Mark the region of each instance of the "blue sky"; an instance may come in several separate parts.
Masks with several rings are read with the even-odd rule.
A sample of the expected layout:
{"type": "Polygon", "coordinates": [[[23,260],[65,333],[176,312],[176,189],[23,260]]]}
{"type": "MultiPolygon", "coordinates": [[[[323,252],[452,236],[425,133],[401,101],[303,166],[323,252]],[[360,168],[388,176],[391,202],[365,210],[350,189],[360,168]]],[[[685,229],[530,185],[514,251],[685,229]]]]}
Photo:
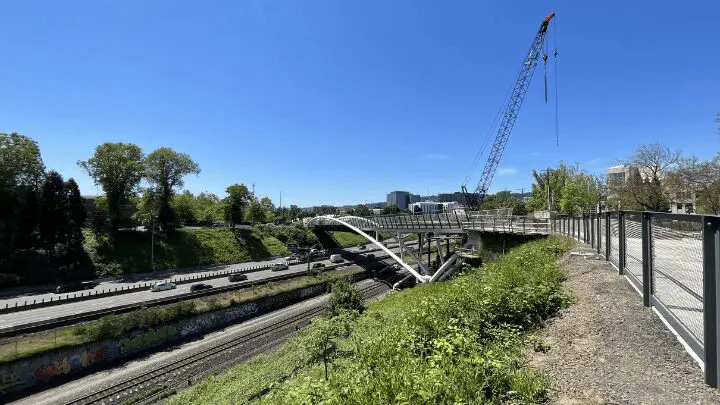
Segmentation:
{"type": "MultiPolygon", "coordinates": [[[[491,190],[529,188],[531,168],[540,169],[564,160],[598,173],[628,155],[639,143],[660,142],[706,159],[716,153],[720,145],[713,117],[720,108],[720,32],[717,28],[720,4],[717,0],[684,2],[640,1],[566,1],[276,0],[246,0],[205,2],[126,0],[122,1],[19,1],[0,4],[0,48],[4,57],[0,67],[0,132],[19,132],[38,140],[46,166],[78,181],[84,195],[100,192],[75,163],[90,156],[95,146],[106,141],[138,143],[146,153],[164,145],[189,154],[201,165],[202,174],[186,178],[187,189],[223,194],[226,186],[234,182],[255,183],[257,193],[277,200],[282,190],[284,205],[342,204],[382,201],[388,191],[399,189],[421,194],[457,191],[497,112],[517,76],[520,64],[541,20],[550,11],[557,11],[560,144],[555,146],[554,101],[543,103],[543,68],[539,65],[491,190]]],[[[475,188],[484,158],[469,185],[475,188]]],[[[548,65],[551,95],[554,77],[552,65],[548,65]]]]}

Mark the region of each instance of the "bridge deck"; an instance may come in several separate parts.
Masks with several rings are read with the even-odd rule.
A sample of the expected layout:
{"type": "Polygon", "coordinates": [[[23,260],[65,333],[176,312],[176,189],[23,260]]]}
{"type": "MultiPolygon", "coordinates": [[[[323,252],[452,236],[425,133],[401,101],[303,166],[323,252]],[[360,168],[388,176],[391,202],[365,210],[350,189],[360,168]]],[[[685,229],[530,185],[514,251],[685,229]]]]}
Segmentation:
{"type": "MultiPolygon", "coordinates": [[[[480,213],[457,210],[451,212],[435,214],[414,214],[360,217],[340,217],[346,222],[364,231],[386,231],[406,233],[419,233],[430,232],[463,234],[470,231],[477,232],[494,232],[520,234],[541,234],[545,235],[550,233],[550,226],[547,220],[524,217],[506,216],[491,216],[480,213]]],[[[309,224],[315,227],[334,229],[339,225],[335,222],[323,217],[316,217],[311,220],[309,224]]]]}

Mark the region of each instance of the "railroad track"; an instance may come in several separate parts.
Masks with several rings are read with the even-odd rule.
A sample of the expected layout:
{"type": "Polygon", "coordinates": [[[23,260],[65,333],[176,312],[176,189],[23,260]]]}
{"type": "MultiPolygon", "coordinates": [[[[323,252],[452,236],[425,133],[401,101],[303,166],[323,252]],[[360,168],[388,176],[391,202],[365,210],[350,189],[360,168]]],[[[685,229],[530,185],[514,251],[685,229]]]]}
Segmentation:
{"type": "MultiPolygon", "coordinates": [[[[192,374],[187,373],[188,368],[200,365],[212,358],[221,355],[229,350],[239,348],[249,342],[294,326],[299,322],[308,320],[324,311],[324,306],[305,310],[278,322],[241,335],[221,344],[205,349],[174,362],[153,369],[134,377],[125,380],[107,389],[91,393],[64,403],[66,405],[103,404],[118,403],[128,399],[133,395],[157,386],[164,387],[160,390],[154,392],[143,398],[136,398],[136,403],[149,402],[153,399],[158,399],[180,386],[187,383],[187,376],[192,374]],[[161,378],[165,384],[156,384],[161,378]]],[[[377,282],[359,289],[367,299],[374,296],[387,289],[386,285],[377,282]]]]}

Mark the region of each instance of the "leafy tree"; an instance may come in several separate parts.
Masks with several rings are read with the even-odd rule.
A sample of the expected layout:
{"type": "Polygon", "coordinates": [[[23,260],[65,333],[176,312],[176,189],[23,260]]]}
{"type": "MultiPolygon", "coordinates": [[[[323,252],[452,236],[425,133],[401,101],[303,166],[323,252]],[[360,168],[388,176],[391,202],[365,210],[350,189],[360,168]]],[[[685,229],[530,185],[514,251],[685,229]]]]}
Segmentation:
{"type": "Polygon", "coordinates": [[[253,197],[245,211],[245,221],[254,224],[260,224],[266,222],[266,211],[258,199],[253,197]]]}
{"type": "Polygon", "coordinates": [[[37,143],[30,138],[16,133],[0,133],[0,264],[13,252],[18,249],[26,249],[34,247],[38,215],[37,211],[40,189],[44,176],[44,166],[37,143]]]}
{"type": "Polygon", "coordinates": [[[481,207],[481,209],[485,210],[507,208],[512,208],[512,215],[527,215],[527,209],[524,203],[518,199],[514,197],[510,191],[503,191],[487,196],[486,196],[481,207]]]}
{"type": "Polygon", "coordinates": [[[81,196],[79,188],[73,177],[67,180],[64,186],[65,193],[66,213],[68,223],[67,230],[68,232],[67,239],[70,243],[81,244],[83,239],[82,229],[85,225],[87,213],[84,200],[81,196]]]}
{"type": "Polygon", "coordinates": [[[158,192],[152,188],[147,188],[143,190],[142,195],[133,197],[132,202],[135,208],[132,218],[134,224],[141,225],[147,227],[160,225],[158,219],[161,207],[161,198],[158,192]]]}
{"type": "Polygon", "coordinates": [[[182,187],[184,183],[183,178],[190,174],[199,174],[200,170],[199,165],[191,159],[189,155],[185,153],[179,153],[168,147],[162,147],[157,149],[148,155],[145,160],[145,177],[148,182],[154,188],[159,200],[158,222],[162,225],[163,229],[169,229],[174,223],[175,216],[170,203],[176,188],[182,187]]]}
{"type": "Polygon", "coordinates": [[[355,215],[358,216],[364,217],[369,216],[373,215],[372,214],[371,210],[364,204],[359,204],[355,209],[355,215]]]}
{"type": "Polygon", "coordinates": [[[398,214],[403,212],[403,211],[400,207],[395,204],[390,204],[386,206],[385,206],[382,211],[383,214],[398,214]]]}
{"type": "Polygon", "coordinates": [[[57,171],[50,171],[47,176],[43,184],[40,205],[40,219],[39,224],[40,238],[45,249],[50,256],[56,244],[65,243],[68,234],[66,210],[67,209],[66,198],[64,187],[65,185],[62,177],[57,171]]]}
{"type": "Polygon", "coordinates": [[[345,281],[339,281],[334,283],[333,282],[331,295],[328,301],[327,308],[327,314],[332,317],[341,314],[343,310],[348,311],[356,311],[361,314],[365,309],[364,298],[361,292],[352,284],[345,281]]]}
{"type": "Polygon", "coordinates": [[[301,343],[312,362],[322,361],[324,366],[326,382],[329,378],[328,371],[328,366],[337,350],[337,339],[349,336],[352,326],[352,321],[356,316],[357,313],[352,313],[348,311],[342,311],[339,315],[331,318],[321,317],[312,318],[311,325],[301,339],[301,343]]]}
{"type": "Polygon", "coordinates": [[[569,176],[562,191],[562,196],[560,200],[560,211],[567,214],[574,215],[578,215],[584,212],[588,212],[591,208],[596,207],[600,201],[602,193],[600,181],[596,177],[580,172],[569,176]]]}
{"type": "Polygon", "coordinates": [[[300,217],[302,212],[300,208],[296,205],[291,205],[290,208],[289,215],[291,219],[301,218],[300,217]]]}
{"type": "Polygon", "coordinates": [[[243,184],[235,184],[226,188],[227,197],[225,199],[225,218],[234,228],[234,226],[243,222],[245,209],[250,202],[252,197],[247,187],[243,184]]]}
{"type": "Polygon", "coordinates": [[[181,194],[173,196],[170,205],[177,219],[184,225],[194,225],[198,223],[198,219],[195,215],[196,198],[190,191],[186,190],[181,194]]]}
{"type": "Polygon", "coordinates": [[[96,184],[101,186],[106,195],[109,220],[113,231],[117,231],[120,226],[123,210],[135,193],[138,185],[143,176],[143,153],[138,145],[122,143],[106,143],[96,147],[94,155],[86,161],[79,161],[78,165],[86,170],[96,184]]]}
{"type": "Polygon", "coordinates": [[[214,194],[210,193],[201,193],[195,197],[194,214],[199,224],[206,226],[213,225],[211,224],[215,221],[223,220],[224,210],[223,202],[214,194]]]}
{"type": "Polygon", "coordinates": [[[535,181],[531,187],[532,190],[531,199],[527,207],[530,211],[545,210],[558,210],[558,202],[562,199],[564,187],[566,182],[569,177],[579,170],[577,167],[571,167],[561,162],[557,168],[549,170],[549,178],[548,175],[548,170],[543,170],[539,171],[533,170],[532,174],[535,181]],[[551,196],[550,207],[548,207],[548,188],[549,186],[551,196]]]}
{"type": "Polygon", "coordinates": [[[261,198],[259,202],[265,212],[265,221],[273,221],[275,218],[275,213],[276,209],[275,206],[270,198],[266,196],[266,197],[261,198]]]}
{"type": "Polygon", "coordinates": [[[94,201],[94,208],[92,212],[92,220],[91,227],[96,236],[105,233],[109,224],[109,220],[107,199],[103,196],[97,196],[94,201]]]}

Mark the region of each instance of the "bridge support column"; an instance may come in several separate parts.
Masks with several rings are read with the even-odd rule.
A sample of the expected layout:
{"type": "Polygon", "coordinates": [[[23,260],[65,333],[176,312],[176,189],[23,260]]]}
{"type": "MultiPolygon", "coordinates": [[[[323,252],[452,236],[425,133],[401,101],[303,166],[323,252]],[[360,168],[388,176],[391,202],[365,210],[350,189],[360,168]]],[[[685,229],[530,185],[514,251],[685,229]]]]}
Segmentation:
{"type": "Polygon", "coordinates": [[[428,234],[427,239],[428,244],[427,253],[427,264],[430,269],[431,263],[431,240],[428,234]]]}
{"type": "Polygon", "coordinates": [[[449,239],[446,239],[446,255],[449,255],[450,249],[450,244],[449,239]]]}

